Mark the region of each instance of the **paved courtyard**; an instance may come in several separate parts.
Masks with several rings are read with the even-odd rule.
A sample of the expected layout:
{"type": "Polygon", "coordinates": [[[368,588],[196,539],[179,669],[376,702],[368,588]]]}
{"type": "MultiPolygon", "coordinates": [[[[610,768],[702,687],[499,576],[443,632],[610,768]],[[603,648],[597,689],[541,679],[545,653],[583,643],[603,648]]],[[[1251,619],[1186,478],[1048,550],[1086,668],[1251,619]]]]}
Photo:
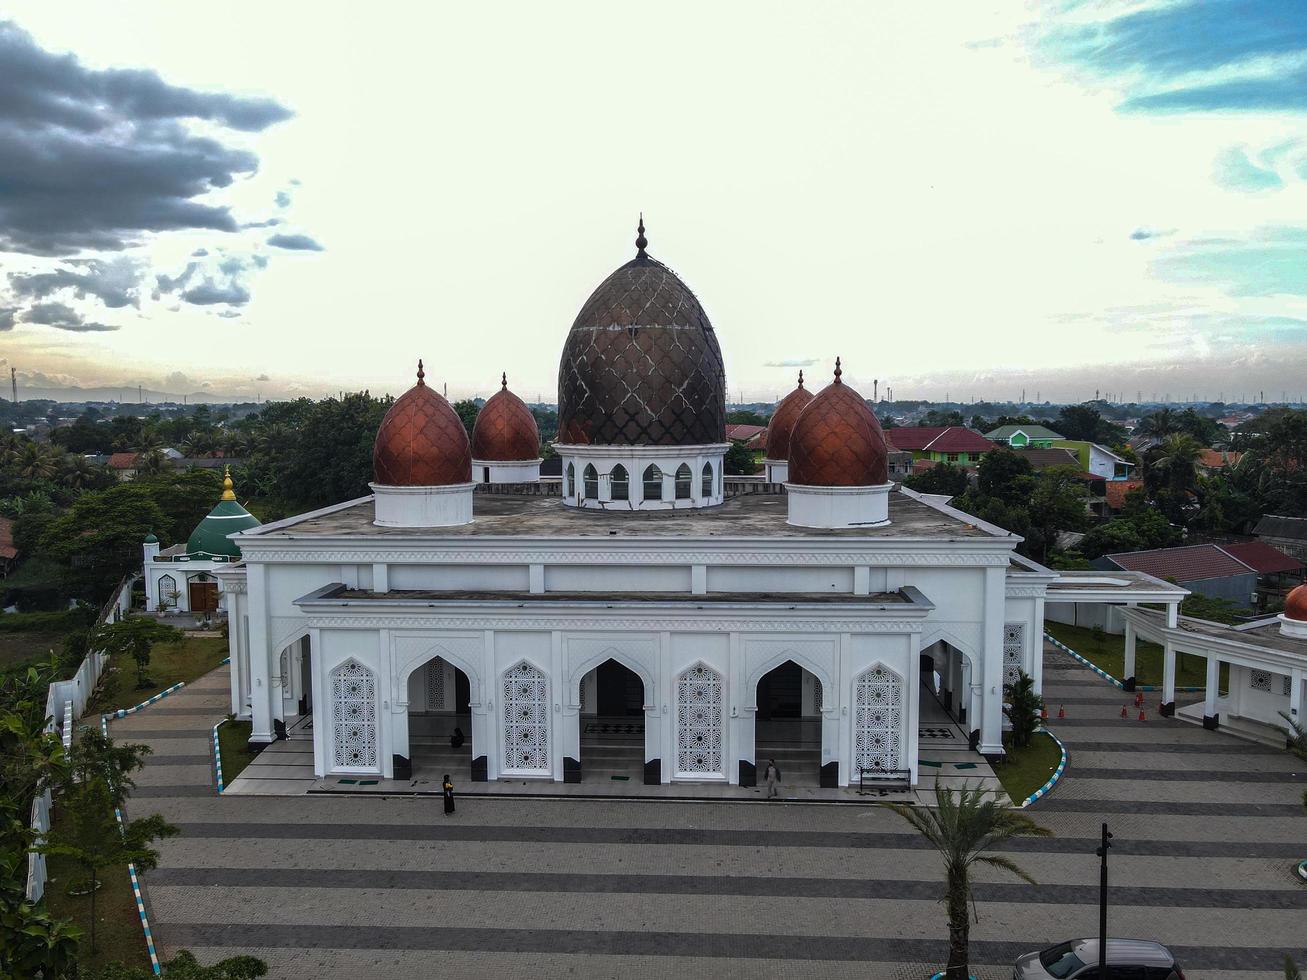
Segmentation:
{"type": "MultiPolygon", "coordinates": [[[[163,843],[161,867],[143,879],[154,930],[165,956],[187,947],[205,960],[244,951],[263,957],[276,978],[381,977],[923,977],[945,954],[938,860],[894,813],[879,806],[514,798],[465,798],[452,818],[431,798],[215,796],[209,729],[227,710],[225,667],[145,711],[112,723],[113,735],[149,743],[155,749],[130,807],[136,816],[155,809],[182,828],[182,836],[163,843]]],[[[1054,941],[1096,932],[1097,837],[1104,818],[1114,831],[1112,933],[1162,939],[1178,953],[1190,979],[1278,977],[1285,950],[1307,965],[1307,888],[1293,878],[1292,863],[1307,854],[1307,820],[1301,805],[1307,766],[1292,756],[1157,716],[1154,695],[1145,722],[1118,717],[1127,697],[1050,647],[1046,654],[1046,697],[1069,716],[1051,725],[1072,751],[1069,774],[1052,794],[1029,811],[1056,836],[1015,842],[1008,853],[1039,880],[1037,887],[981,870],[972,950],[978,978],[1008,977],[1016,955],[1054,941]]]]}

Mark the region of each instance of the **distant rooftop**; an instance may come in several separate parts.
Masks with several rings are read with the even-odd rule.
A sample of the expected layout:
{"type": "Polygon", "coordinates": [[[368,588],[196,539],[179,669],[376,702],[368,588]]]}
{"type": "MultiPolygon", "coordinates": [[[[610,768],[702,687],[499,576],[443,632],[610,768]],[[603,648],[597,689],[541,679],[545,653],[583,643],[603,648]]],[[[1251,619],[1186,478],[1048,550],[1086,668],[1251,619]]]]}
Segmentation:
{"type": "Polygon", "coordinates": [[[1013,435],[1020,432],[1032,439],[1043,440],[1059,440],[1064,438],[1062,435],[1044,426],[1036,424],[1011,424],[1001,426],[985,434],[985,438],[998,441],[1006,441],[1013,435]]]}

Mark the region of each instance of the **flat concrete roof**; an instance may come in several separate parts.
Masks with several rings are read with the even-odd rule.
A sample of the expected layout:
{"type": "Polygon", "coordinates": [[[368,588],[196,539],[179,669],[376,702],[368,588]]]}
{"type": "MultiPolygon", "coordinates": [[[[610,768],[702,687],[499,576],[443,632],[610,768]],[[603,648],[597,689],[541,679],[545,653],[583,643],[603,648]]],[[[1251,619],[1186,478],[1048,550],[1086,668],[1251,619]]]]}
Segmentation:
{"type": "Polygon", "coordinates": [[[583,510],[564,505],[559,497],[483,494],[474,496],[474,521],[469,525],[439,528],[384,528],[372,524],[374,509],[371,497],[337,508],[252,529],[241,537],[290,539],[325,536],[384,538],[447,538],[470,537],[565,538],[659,537],[674,538],[923,538],[944,541],[995,538],[992,532],[897,492],[890,493],[889,508],[891,522],[888,526],[839,529],[800,528],[787,524],[787,497],[782,494],[740,494],[718,506],[704,509],[637,512],[583,510]]]}
{"type": "MultiPolygon", "coordinates": [[[[1240,627],[1181,616],[1178,621],[1177,629],[1183,632],[1222,640],[1248,643],[1252,645],[1302,655],[1307,654],[1307,640],[1291,638],[1280,633],[1280,624],[1278,620],[1249,624],[1240,627]]],[[[1162,611],[1142,608],[1138,612],[1165,625],[1165,615],[1162,611]]]]}
{"type": "Polygon", "coordinates": [[[375,603],[392,603],[396,602],[442,604],[463,602],[528,603],[591,603],[609,605],[616,603],[689,603],[699,605],[713,605],[734,603],[792,605],[824,604],[889,605],[912,605],[912,600],[899,592],[856,595],[845,593],[825,593],[733,592],[699,594],[676,592],[610,593],[596,592],[557,592],[535,593],[478,591],[394,590],[384,593],[342,587],[338,590],[305,597],[305,602],[328,601],[375,603]]]}
{"type": "Polygon", "coordinates": [[[1181,597],[1190,593],[1182,587],[1156,578],[1143,571],[1115,570],[1081,570],[1057,571],[1059,578],[1047,586],[1047,597],[1049,601],[1058,601],[1058,593],[1080,593],[1093,592],[1105,598],[1119,596],[1122,602],[1131,601],[1132,596],[1166,594],[1181,597]]]}

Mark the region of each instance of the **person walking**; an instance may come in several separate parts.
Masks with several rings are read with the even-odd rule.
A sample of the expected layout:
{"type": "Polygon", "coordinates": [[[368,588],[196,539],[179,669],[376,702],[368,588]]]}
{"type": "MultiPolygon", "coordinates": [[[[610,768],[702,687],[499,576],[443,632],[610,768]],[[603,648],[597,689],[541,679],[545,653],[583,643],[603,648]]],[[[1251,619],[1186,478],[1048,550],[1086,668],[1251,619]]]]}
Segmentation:
{"type": "Polygon", "coordinates": [[[765,771],[765,779],[767,787],[767,799],[779,798],[779,791],[778,787],[781,779],[781,773],[773,758],[769,759],[765,771]]]}
{"type": "Polygon", "coordinates": [[[444,774],[442,781],[442,788],[444,800],[444,812],[446,816],[455,813],[454,791],[454,787],[449,774],[444,774]]]}

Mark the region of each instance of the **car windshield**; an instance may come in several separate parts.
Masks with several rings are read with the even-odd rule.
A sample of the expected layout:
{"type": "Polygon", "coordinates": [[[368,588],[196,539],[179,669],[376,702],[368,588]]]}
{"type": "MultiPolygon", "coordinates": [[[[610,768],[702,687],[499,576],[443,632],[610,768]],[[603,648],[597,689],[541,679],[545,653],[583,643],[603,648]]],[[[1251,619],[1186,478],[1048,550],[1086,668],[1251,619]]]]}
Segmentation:
{"type": "Polygon", "coordinates": [[[1065,943],[1041,952],[1039,958],[1042,966],[1054,978],[1067,978],[1086,964],[1072,951],[1071,943],[1065,943]]]}

